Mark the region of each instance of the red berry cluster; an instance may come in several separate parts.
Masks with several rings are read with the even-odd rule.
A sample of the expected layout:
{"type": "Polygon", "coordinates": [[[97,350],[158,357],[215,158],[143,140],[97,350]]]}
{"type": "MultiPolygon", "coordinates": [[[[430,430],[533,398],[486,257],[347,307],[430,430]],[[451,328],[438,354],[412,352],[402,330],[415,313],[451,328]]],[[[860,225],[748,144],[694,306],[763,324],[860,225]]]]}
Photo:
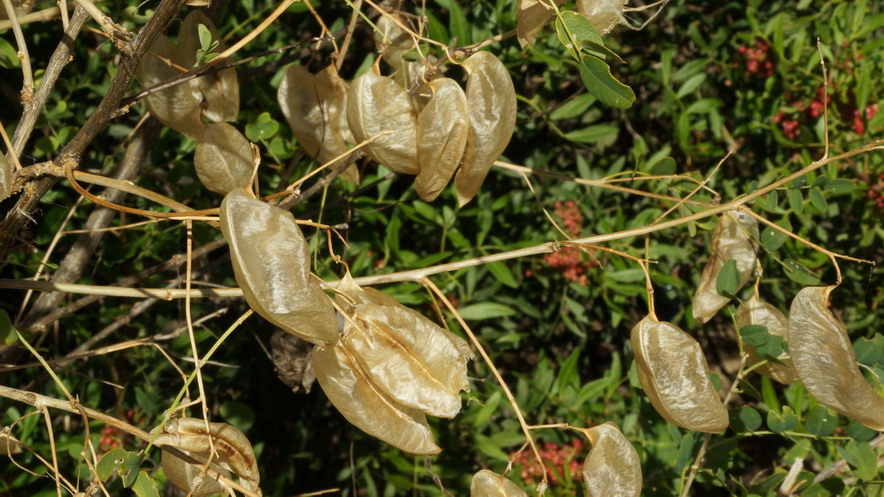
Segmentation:
{"type": "Polygon", "coordinates": [[[564,225],[564,229],[570,236],[578,236],[582,230],[583,217],[574,201],[570,201],[570,200],[564,203],[560,201],[554,203],[554,214],[561,219],[564,225]]]}
{"type": "MultiPolygon", "coordinates": [[[[580,471],[580,464],[577,458],[583,449],[584,445],[581,439],[576,439],[570,444],[560,446],[554,443],[548,442],[541,447],[539,452],[547,468],[547,473],[549,480],[552,484],[558,483],[558,475],[563,475],[566,465],[574,481],[582,479],[582,475],[580,471]]],[[[542,471],[533,453],[527,450],[519,453],[511,453],[510,458],[514,465],[520,466],[520,474],[522,481],[528,484],[534,484],[542,479],[542,471]]]]}
{"type": "Polygon", "coordinates": [[[588,265],[583,263],[581,250],[576,247],[568,246],[557,251],[544,256],[544,260],[551,268],[559,270],[566,279],[577,282],[583,285],[587,284],[587,277],[586,272],[588,265]]]}
{"type": "Polygon", "coordinates": [[[785,113],[781,111],[773,117],[774,122],[780,125],[784,135],[791,140],[793,140],[802,133],[799,127],[799,123],[797,119],[785,119],[785,113]]]}
{"type": "MultiPolygon", "coordinates": [[[[879,109],[878,103],[865,106],[864,112],[856,107],[855,98],[852,93],[847,96],[848,103],[840,106],[841,115],[851,119],[851,130],[860,135],[865,133],[865,123],[876,115],[879,109]]],[[[809,104],[796,100],[790,104],[799,113],[806,111],[813,118],[819,118],[824,113],[826,97],[826,86],[820,86],[817,90],[815,97],[809,104]]],[[[775,123],[780,125],[784,135],[788,138],[793,140],[802,133],[798,127],[800,122],[796,119],[788,119],[785,111],[781,110],[773,118],[775,123]]],[[[837,94],[833,89],[828,96],[827,102],[831,103],[837,94]]]]}
{"type": "Polygon", "coordinates": [[[884,173],[880,173],[877,183],[870,186],[866,193],[868,198],[874,202],[878,210],[884,210],[884,173]]]}
{"type": "Polygon", "coordinates": [[[774,75],[774,66],[773,62],[769,56],[769,45],[763,41],[759,41],[753,46],[748,46],[742,45],[738,47],[738,52],[744,56],[745,60],[744,70],[746,75],[761,78],[768,78],[774,75]]]}
{"type": "Polygon", "coordinates": [[[99,450],[102,452],[107,452],[120,446],[120,439],[117,432],[117,428],[110,426],[105,426],[101,431],[101,437],[99,443],[99,450]]]}

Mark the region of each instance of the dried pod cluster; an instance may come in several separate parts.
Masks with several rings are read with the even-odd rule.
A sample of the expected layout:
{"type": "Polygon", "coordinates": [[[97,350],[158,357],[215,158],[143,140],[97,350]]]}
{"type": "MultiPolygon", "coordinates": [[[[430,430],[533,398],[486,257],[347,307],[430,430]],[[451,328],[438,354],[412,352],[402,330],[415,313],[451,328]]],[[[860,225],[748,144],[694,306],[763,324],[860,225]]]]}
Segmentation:
{"type": "Polygon", "coordinates": [[[206,423],[203,419],[191,418],[182,418],[169,420],[161,431],[154,431],[155,443],[161,447],[174,447],[200,463],[199,465],[188,462],[164,450],[162,457],[162,465],[167,478],[177,487],[193,496],[203,496],[227,491],[226,486],[203,469],[209,459],[213,447],[216,455],[211,457],[210,469],[227,477],[232,473],[238,476],[243,487],[260,495],[260,475],[252,445],[241,431],[225,423],[206,423]]]}
{"type": "MultiPolygon", "coordinates": [[[[749,300],[743,302],[738,308],[735,315],[735,321],[738,329],[751,325],[758,325],[763,326],[768,330],[769,334],[786,338],[788,333],[788,318],[778,309],[754,296],[749,300]]],[[[760,366],[755,371],[783,384],[789,384],[795,381],[797,377],[790,358],[784,358],[781,364],[770,362],[760,366]]],[[[754,346],[746,344],[745,348],[748,358],[746,364],[747,368],[763,360],[758,355],[754,346]]]]}
{"type": "MultiPolygon", "coordinates": [[[[197,142],[194,162],[197,175],[205,187],[217,193],[224,194],[235,188],[246,186],[251,177],[252,161],[249,142],[235,127],[227,123],[236,121],[239,110],[239,87],[235,71],[231,68],[206,75],[151,92],[147,98],[148,107],[153,115],[166,126],[197,142]]],[[[211,20],[200,11],[194,10],[184,19],[179,30],[177,46],[166,36],[159,36],[141,62],[136,72],[137,79],[147,88],[179,77],[197,64],[196,53],[202,47],[198,33],[199,25],[206,26],[214,41],[220,39],[211,20]]]]}
{"type": "Polygon", "coordinates": [[[586,434],[592,444],[592,449],[584,464],[582,472],[586,497],[637,497],[641,494],[642,484],[642,477],[640,459],[635,449],[613,423],[608,422],[586,430],[586,434]]]}
{"type": "MultiPolygon", "coordinates": [[[[548,0],[519,0],[516,13],[517,27],[517,34],[520,44],[523,48],[534,42],[537,33],[554,17],[555,13],[548,0]]],[[[616,25],[627,23],[622,13],[626,0],[577,0],[576,8],[577,12],[586,18],[593,26],[599,35],[607,35],[616,25]]],[[[563,0],[554,0],[557,5],[563,3],[563,0]]]]}
{"type": "Polygon", "coordinates": [[[526,492],[504,476],[487,470],[481,470],[474,475],[471,481],[470,492],[470,497],[527,497],[526,492]]]}
{"type": "Polygon", "coordinates": [[[878,394],[864,378],[857,366],[855,353],[844,325],[829,312],[827,303],[830,293],[836,287],[809,287],[801,290],[791,303],[788,336],[788,348],[797,375],[810,393],[823,405],[879,431],[884,430],[884,397],[878,394]]]}
{"type": "Polygon", "coordinates": [[[638,377],[642,387],[657,412],[667,421],[687,429],[712,433],[722,432],[729,426],[728,413],[709,377],[708,365],[699,343],[692,337],[671,323],[658,321],[649,315],[632,328],[630,341],[634,352],[638,377]]]}
{"type": "Polygon", "coordinates": [[[747,213],[737,210],[731,210],[721,216],[713,232],[711,256],[703,270],[700,281],[693,299],[693,316],[698,323],[704,323],[729,302],[731,298],[720,295],[717,290],[717,279],[725,263],[734,260],[740,276],[738,288],[742,287],[748,280],[756,264],[756,255],[752,239],[760,236],[757,221],[747,213]]]}

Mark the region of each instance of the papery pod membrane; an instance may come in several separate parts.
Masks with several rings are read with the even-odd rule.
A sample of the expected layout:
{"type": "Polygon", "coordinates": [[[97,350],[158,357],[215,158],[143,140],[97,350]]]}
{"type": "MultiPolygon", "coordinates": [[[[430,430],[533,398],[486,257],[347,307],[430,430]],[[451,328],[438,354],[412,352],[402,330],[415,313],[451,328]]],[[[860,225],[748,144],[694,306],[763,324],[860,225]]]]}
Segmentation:
{"type": "MultiPolygon", "coordinates": [[[[152,92],[147,97],[147,104],[152,114],[164,125],[182,134],[195,141],[199,140],[205,132],[205,125],[202,120],[201,114],[200,101],[193,91],[191,85],[187,82],[152,92]]],[[[160,34],[142,59],[136,71],[136,77],[144,87],[150,87],[179,76],[190,69],[180,52],[169,38],[160,34]]]]}
{"type": "Polygon", "coordinates": [[[693,299],[693,317],[700,324],[705,323],[730,301],[730,298],[719,295],[717,291],[717,279],[722,268],[727,261],[734,260],[740,276],[738,289],[745,285],[756,265],[756,255],[752,240],[759,238],[758,222],[750,215],[737,209],[722,214],[712,234],[711,255],[701,275],[700,281],[693,299]]]}
{"type": "MultiPolygon", "coordinates": [[[[517,27],[517,36],[521,47],[524,48],[528,45],[534,42],[537,32],[541,30],[554,17],[555,13],[553,9],[546,0],[519,0],[516,13],[517,27]]],[[[561,4],[563,0],[556,0],[556,4],[561,4]]]]}
{"type": "MultiPolygon", "coordinates": [[[[788,325],[788,318],[778,309],[754,296],[739,306],[735,314],[735,322],[738,330],[745,326],[754,325],[764,326],[768,330],[769,334],[784,337],[787,341],[788,325]]],[[[781,364],[770,362],[755,369],[758,373],[784,384],[790,384],[798,379],[792,365],[792,360],[786,357],[781,364]]],[[[747,368],[763,360],[757,355],[755,346],[745,344],[745,350],[748,356],[746,363],[747,368]]]]}
{"type": "Polygon", "coordinates": [[[362,370],[342,341],[337,346],[315,347],[313,351],[313,363],[317,379],[330,401],[349,422],[366,433],[409,453],[431,455],[439,453],[441,449],[435,443],[424,413],[398,404],[377,388],[362,370]]]}
{"type": "Polygon", "coordinates": [[[407,92],[391,78],[380,76],[371,69],[352,82],[348,95],[347,108],[348,123],[355,140],[360,143],[371,138],[377,137],[362,149],[370,158],[397,172],[408,174],[417,174],[419,170],[416,139],[417,117],[407,92]],[[382,136],[377,136],[387,131],[393,131],[382,136]]]}
{"type": "Polygon", "coordinates": [[[207,189],[220,194],[225,195],[233,189],[246,187],[250,181],[253,167],[252,154],[249,141],[232,125],[225,123],[208,123],[205,132],[197,144],[194,157],[194,165],[198,176],[201,182],[207,189]]]}
{"type": "Polygon", "coordinates": [[[637,371],[640,384],[657,412],[667,421],[687,429],[712,433],[722,432],[729,426],[728,413],[709,377],[709,369],[699,343],[692,337],[671,323],[659,321],[648,315],[632,329],[630,340],[634,351],[637,371]]]}
{"type": "Polygon", "coordinates": [[[395,299],[387,294],[370,287],[361,287],[354,281],[348,272],[340,281],[337,288],[338,295],[336,300],[341,308],[350,315],[354,314],[356,306],[362,304],[371,304],[395,307],[400,305],[395,299]]]}
{"type": "Polygon", "coordinates": [[[9,427],[4,427],[0,432],[0,457],[13,455],[14,454],[18,454],[22,452],[21,446],[21,442],[13,436],[9,427]]]}
{"type": "Polygon", "coordinates": [[[341,340],[353,354],[364,372],[375,385],[398,404],[438,417],[453,418],[461,409],[460,391],[469,391],[466,364],[473,355],[467,343],[452,333],[436,325],[424,316],[401,305],[391,306],[371,304],[358,304],[353,310],[355,325],[350,324],[346,326],[341,340]]]}
{"type": "MultiPolygon", "coordinates": [[[[180,490],[195,497],[202,497],[225,492],[225,486],[220,482],[202,471],[201,466],[189,463],[168,452],[163,451],[161,457],[161,464],[167,479],[180,490]]],[[[228,478],[232,475],[230,471],[214,463],[211,468],[228,478]]],[[[205,458],[189,451],[183,451],[197,460],[205,460],[205,458]]]]}
{"type": "Polygon", "coordinates": [[[618,24],[626,24],[626,20],[622,13],[623,8],[626,2],[625,0],[577,0],[576,8],[578,12],[588,19],[595,28],[599,35],[604,35],[608,33],[618,24]]]}
{"type": "MultiPolygon", "coordinates": [[[[35,0],[12,0],[12,6],[17,18],[19,18],[31,12],[35,4],[35,0]]],[[[8,19],[8,14],[4,4],[0,1],[0,19],[8,19]]]]}
{"type": "Polygon", "coordinates": [[[592,428],[586,432],[592,444],[592,448],[585,462],[582,471],[586,497],[640,497],[642,486],[642,476],[640,460],[636,450],[613,423],[608,422],[592,428]]]}
{"type": "Polygon", "coordinates": [[[242,289],[247,302],[255,312],[282,329],[314,344],[334,344],[338,338],[338,324],[332,302],[310,274],[310,256],[307,243],[291,213],[251,197],[244,189],[237,189],[228,193],[221,205],[220,218],[222,232],[229,245],[236,281],[242,289]]]}
{"type": "MultiPolygon", "coordinates": [[[[240,102],[238,81],[235,69],[231,68],[205,75],[188,82],[200,104],[204,116],[211,122],[231,122],[237,120],[240,102]]],[[[208,28],[213,40],[219,42],[215,52],[223,52],[226,48],[213,23],[201,10],[193,10],[184,19],[179,29],[178,48],[184,58],[187,69],[191,69],[196,62],[196,53],[201,47],[198,34],[198,25],[202,24],[208,28]]]]}
{"type": "Polygon", "coordinates": [[[504,476],[495,473],[488,470],[481,470],[472,477],[470,488],[470,497],[527,497],[526,492],[504,476]]]}
{"type": "Polygon", "coordinates": [[[374,43],[378,51],[382,53],[383,60],[392,67],[397,70],[401,70],[402,56],[415,47],[414,40],[409,33],[402,29],[393,19],[405,25],[404,17],[395,12],[388,15],[382,15],[377,20],[375,24],[378,29],[373,32],[374,43]]]}
{"type": "Polygon", "coordinates": [[[456,189],[460,206],[465,205],[475,196],[491,167],[509,143],[515,126],[516,112],[516,97],[511,78],[506,68],[498,58],[489,52],[482,51],[474,54],[462,64],[468,75],[466,93],[469,112],[470,130],[465,149],[462,165],[455,178],[456,189]]]}
{"type": "Polygon", "coordinates": [[[884,398],[866,381],[857,365],[855,353],[844,325],[833,316],[826,304],[833,287],[810,287],[802,289],[793,300],[790,309],[788,348],[799,379],[820,404],[878,431],[884,431],[884,398]]]}
{"type": "Polygon", "coordinates": [[[10,196],[12,191],[12,182],[14,171],[13,164],[6,159],[5,155],[0,152],[0,200],[3,200],[10,196]]]}
{"type": "MultiPolygon", "coordinates": [[[[347,122],[347,96],[349,89],[349,83],[339,76],[334,63],[319,72],[316,76],[317,89],[325,118],[325,126],[324,136],[332,142],[322,152],[323,158],[318,160],[325,163],[350,149],[348,144],[355,144],[355,140],[347,122]]],[[[342,178],[358,185],[360,181],[359,172],[356,166],[352,165],[341,174],[342,178]]]]}
{"type": "Polygon", "coordinates": [[[420,169],[415,181],[415,188],[421,199],[428,202],[435,200],[448,184],[463,156],[469,131],[469,114],[465,93],[453,79],[441,78],[430,82],[428,86],[432,91],[432,98],[419,114],[417,124],[418,158],[420,169]]]}

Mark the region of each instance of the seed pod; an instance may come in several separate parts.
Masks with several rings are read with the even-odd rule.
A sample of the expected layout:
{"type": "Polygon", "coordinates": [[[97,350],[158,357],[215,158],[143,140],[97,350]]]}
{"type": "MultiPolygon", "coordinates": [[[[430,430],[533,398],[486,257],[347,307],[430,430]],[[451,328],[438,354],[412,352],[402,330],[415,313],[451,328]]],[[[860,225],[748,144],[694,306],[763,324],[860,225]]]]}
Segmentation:
{"type": "Polygon", "coordinates": [[[834,317],[827,307],[828,296],[835,287],[810,287],[802,289],[792,302],[790,312],[788,342],[789,350],[797,375],[809,392],[823,405],[878,431],[884,430],[884,397],[878,394],[864,378],[856,363],[855,353],[844,325],[834,317]]]}
{"type": "Polygon", "coordinates": [[[209,123],[196,147],[194,158],[194,165],[198,176],[202,184],[209,190],[224,195],[234,189],[248,186],[252,172],[252,155],[249,141],[232,125],[225,123],[209,123]]]}
{"type": "Polygon", "coordinates": [[[0,430],[0,457],[5,456],[9,456],[13,454],[18,454],[22,452],[21,446],[21,442],[12,435],[10,427],[6,426],[0,430]]]}
{"type": "Polygon", "coordinates": [[[314,344],[334,344],[338,338],[338,323],[332,303],[310,273],[310,256],[307,243],[291,213],[251,197],[245,189],[232,190],[225,198],[219,211],[222,233],[229,244],[235,277],[250,307],[267,320],[286,331],[314,344]]]}
{"type": "Polygon", "coordinates": [[[687,429],[718,434],[728,427],[728,413],[709,377],[708,366],[698,341],[671,323],[658,321],[649,315],[632,328],[630,341],[634,352],[638,377],[641,385],[655,409],[667,421],[687,429]]]}
{"type": "Polygon", "coordinates": [[[431,455],[439,453],[441,449],[435,444],[424,413],[398,404],[377,388],[363,371],[345,344],[341,342],[335,346],[315,347],[313,351],[313,363],[317,379],[330,401],[351,424],[371,435],[406,452],[431,455]]]}
{"type": "Polygon", "coordinates": [[[6,159],[5,155],[0,152],[0,202],[11,195],[12,182],[14,171],[13,164],[6,159]]]}
{"type": "MultiPolygon", "coordinates": [[[[217,455],[212,461],[211,468],[227,477],[231,472],[237,475],[245,488],[259,493],[260,475],[252,445],[242,432],[230,425],[223,423],[208,423],[208,430],[204,420],[195,418],[171,419],[160,432],[153,432],[157,446],[172,446],[182,451],[203,464],[208,460],[213,446],[217,455]]],[[[224,491],[225,487],[218,481],[207,475],[200,477],[201,467],[187,462],[171,454],[164,451],[162,461],[164,470],[170,481],[186,492],[193,492],[193,495],[207,495],[224,491]]]]}
{"type": "MultiPolygon", "coordinates": [[[[779,309],[753,296],[750,300],[743,302],[738,308],[735,315],[735,321],[738,330],[749,325],[757,325],[764,326],[771,335],[787,337],[788,327],[788,320],[779,309]]],[[[774,380],[784,384],[789,384],[798,379],[792,365],[792,360],[786,357],[781,364],[770,362],[757,368],[755,371],[774,380]]],[[[757,355],[755,346],[746,344],[745,349],[748,356],[746,364],[747,368],[763,360],[757,355]]]]}
{"type": "Polygon", "coordinates": [[[622,12],[626,0],[577,0],[576,10],[591,22],[600,36],[609,33],[617,24],[627,24],[622,12]]]}
{"type": "Polygon", "coordinates": [[[429,202],[435,200],[449,182],[463,156],[469,130],[468,111],[466,97],[463,91],[455,81],[448,78],[442,78],[430,82],[428,86],[432,91],[432,98],[419,114],[417,122],[417,139],[420,170],[415,181],[415,189],[422,200],[429,202]]]}
{"type": "MultiPolygon", "coordinates": [[[[211,122],[232,122],[237,120],[240,102],[238,81],[235,69],[231,68],[204,75],[188,82],[195,96],[200,103],[203,115],[211,122]]],[[[201,48],[198,27],[201,23],[209,30],[212,40],[219,43],[214,51],[221,52],[226,49],[212,21],[200,10],[193,10],[184,19],[179,29],[178,42],[178,50],[184,62],[184,68],[188,70],[196,64],[196,53],[201,48]]]]}
{"type": "MultiPolygon", "coordinates": [[[[517,36],[521,47],[524,48],[534,42],[536,33],[542,29],[555,15],[554,11],[546,1],[538,0],[520,0],[516,11],[517,29],[517,36]]],[[[556,4],[561,4],[563,0],[556,0],[556,4]]]]}
{"type": "Polygon", "coordinates": [[[584,464],[582,473],[585,486],[585,496],[590,497],[639,497],[642,487],[642,475],[639,457],[635,449],[613,423],[608,422],[586,430],[593,447],[584,464]]]}
{"type": "Polygon", "coordinates": [[[503,476],[492,472],[488,470],[481,470],[474,475],[471,481],[470,492],[471,497],[527,497],[527,493],[511,481],[503,476]]]}
{"type": "Polygon", "coordinates": [[[377,30],[374,31],[373,36],[377,50],[382,53],[383,60],[392,67],[397,70],[401,69],[402,60],[402,56],[415,47],[414,39],[392,19],[404,24],[405,22],[402,16],[397,13],[393,13],[388,16],[383,15],[377,19],[376,24],[377,30]]]}
{"type": "Polygon", "coordinates": [[[759,234],[757,222],[753,217],[743,211],[733,210],[722,214],[713,232],[711,256],[702,273],[700,281],[693,299],[693,316],[699,324],[704,323],[729,302],[730,298],[719,295],[717,291],[717,278],[726,261],[734,260],[740,276],[738,290],[747,282],[756,264],[756,254],[751,238],[758,238],[759,234]]]}
{"type": "Polygon", "coordinates": [[[355,140],[360,143],[376,136],[373,142],[362,148],[370,158],[397,172],[408,174],[417,174],[419,170],[416,138],[417,118],[406,90],[390,78],[381,76],[371,69],[351,83],[347,103],[347,113],[348,123],[355,140]],[[393,132],[380,136],[376,135],[389,131],[393,132]]]}
{"type": "Polygon", "coordinates": [[[462,64],[468,75],[466,93],[469,115],[470,129],[466,144],[462,165],[455,178],[455,183],[460,206],[469,202],[477,193],[489,170],[509,143],[515,126],[516,112],[516,96],[510,75],[498,58],[489,52],[482,51],[474,54],[462,64]]]}

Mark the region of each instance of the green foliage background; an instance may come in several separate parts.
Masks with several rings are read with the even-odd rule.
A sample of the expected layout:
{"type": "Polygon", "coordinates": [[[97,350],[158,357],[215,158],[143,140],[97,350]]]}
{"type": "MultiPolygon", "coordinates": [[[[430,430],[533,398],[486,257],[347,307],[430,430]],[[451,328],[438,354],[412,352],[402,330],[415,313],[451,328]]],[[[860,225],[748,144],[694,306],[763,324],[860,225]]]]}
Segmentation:
{"type": "MultiPolygon", "coordinates": [[[[587,179],[681,174],[702,180],[726,153],[731,136],[738,148],[708,183],[725,201],[764,186],[823,155],[824,119],[809,110],[823,81],[815,40],[819,37],[828,70],[830,155],[848,151],[884,136],[884,112],[866,112],[884,104],[884,10],[879,2],[744,1],[696,3],[674,0],[641,31],[618,28],[604,40],[625,62],[612,64],[613,74],[636,92],[635,105],[622,111],[601,104],[585,90],[576,67],[549,25],[524,51],[512,37],[488,46],[510,69],[519,99],[518,127],[503,159],[543,172],[587,179]],[[758,67],[741,47],[756,48],[768,46],[758,67]]],[[[629,329],[648,312],[642,271],[632,261],[598,251],[577,258],[588,279],[573,282],[541,257],[489,264],[434,277],[481,339],[531,424],[564,423],[583,427],[613,420],[642,457],[646,496],[677,496],[703,437],[664,423],[637,386],[628,339],[629,329]]],[[[293,208],[296,216],[344,227],[348,246],[335,245],[355,276],[394,272],[485,255],[563,238],[543,215],[573,201],[582,237],[647,225],[671,205],[667,202],[546,177],[531,177],[535,195],[518,175],[495,168],[474,200],[460,210],[451,187],[433,205],[417,200],[412,179],[364,162],[360,186],[336,180],[325,192],[293,208]]],[[[407,455],[354,429],[330,405],[319,388],[294,394],[278,380],[264,349],[273,328],[253,316],[226,341],[203,372],[213,419],[233,424],[245,432],[258,452],[264,495],[291,495],[340,487],[342,495],[440,495],[421,458],[407,455]]],[[[784,387],[750,373],[733,402],[731,429],[713,438],[693,495],[774,496],[795,458],[803,458],[800,496],[882,496],[882,475],[875,462],[883,452],[869,444],[876,433],[817,405],[799,383],[784,387]],[[812,485],[813,476],[843,458],[850,464],[845,471],[812,485]]],[[[884,185],[884,155],[878,151],[838,161],[753,203],[755,212],[832,251],[874,261],[878,266],[841,262],[844,282],[834,295],[831,309],[846,323],[867,379],[882,392],[884,340],[881,333],[884,185]]],[[[455,420],[431,420],[443,453],[431,461],[432,471],[454,495],[466,495],[471,475],[482,467],[501,472],[525,441],[512,410],[485,364],[478,360],[469,365],[473,388],[461,414],[455,420]]],[[[649,244],[658,316],[682,326],[700,341],[718,381],[729,386],[739,366],[738,339],[727,310],[702,327],[692,321],[689,304],[707,256],[714,218],[653,234],[649,244]]],[[[58,374],[83,404],[150,430],[182,386],[181,377],[153,347],[138,347],[72,362],[58,374]]],[[[329,44],[261,58],[240,68],[242,107],[238,128],[261,147],[264,163],[259,180],[266,193],[316,167],[299,152],[275,99],[284,64],[298,61],[316,71],[331,61],[329,44]],[[294,165],[290,178],[280,177],[288,164],[294,165]]],[[[75,60],[58,82],[22,162],[50,160],[95,108],[116,69],[116,49],[93,32],[78,38],[75,60]]],[[[80,282],[106,286],[185,251],[184,225],[165,221],[106,235],[80,282]]],[[[761,236],[762,298],[785,310],[801,286],[834,283],[834,269],[824,255],[766,228],[761,236]]],[[[427,15],[429,38],[460,47],[515,29],[513,0],[437,1],[405,3],[404,10],[427,15]]],[[[200,187],[192,166],[194,143],[167,129],[152,150],[148,168],[136,183],[200,209],[219,206],[221,197],[200,187]]],[[[62,356],[132,308],[133,300],[109,297],[60,320],[38,349],[46,358],[62,356]]],[[[43,198],[31,245],[23,245],[2,270],[4,278],[30,278],[77,195],[62,183],[43,198]]],[[[89,170],[110,171],[146,107],[142,103],[117,120],[90,146],[82,164],[89,170]]],[[[318,24],[302,4],[297,4],[242,52],[241,56],[321,35],[318,24]]],[[[79,454],[84,431],[80,417],[52,412],[61,471],[85,487],[91,477],[79,454]]],[[[27,451],[15,459],[37,476],[5,463],[0,471],[0,495],[55,495],[55,485],[43,464],[27,451]]],[[[184,324],[184,301],[159,302],[100,345],[173,331],[184,324]]],[[[24,405],[3,401],[1,424],[45,458],[51,453],[44,423],[24,405]]],[[[216,27],[229,43],[246,34],[277,5],[245,0],[223,4],[216,27]]],[[[15,101],[21,74],[15,61],[12,34],[0,37],[1,118],[10,135],[20,114],[15,101]]],[[[195,330],[203,354],[247,307],[241,299],[193,300],[194,317],[226,307],[229,311],[195,330]]],[[[347,80],[366,68],[375,55],[368,25],[359,23],[341,71],[347,80]]],[[[41,68],[58,41],[59,22],[25,25],[32,60],[41,68]]],[[[204,283],[236,286],[224,247],[195,261],[204,283]]],[[[41,367],[0,373],[4,384],[62,397],[41,367]]],[[[414,282],[382,286],[402,303],[433,317],[438,315],[427,292],[414,282]]],[[[116,1],[98,4],[113,18],[136,30],[152,6],[116,1]]],[[[352,12],[349,2],[327,2],[316,9],[333,34],[345,30],[352,12]]],[[[625,183],[659,195],[685,196],[695,183],[672,178],[625,183]]],[[[322,233],[313,236],[317,274],[327,279],[341,277],[341,269],[326,255],[322,233]]],[[[192,370],[188,335],[159,343],[186,372],[192,370]]],[[[551,495],[574,495],[581,485],[559,467],[551,495]]],[[[569,445],[578,435],[564,430],[537,430],[540,443],[569,445]]],[[[641,257],[644,239],[624,239],[605,245],[641,257]]],[[[221,238],[220,231],[196,222],[195,246],[221,238]]],[[[15,316],[25,293],[5,291],[0,307],[15,316]]],[[[163,484],[155,449],[140,466],[163,484]]],[[[138,285],[157,288],[181,274],[172,269],[138,285]]],[[[65,229],[79,229],[91,209],[83,203],[65,229]]],[[[118,441],[127,450],[141,450],[141,442],[125,436],[118,441]]],[[[627,15],[634,26],[650,16],[651,10],[627,15]]],[[[91,422],[91,435],[98,446],[102,423],[91,422]]],[[[63,254],[76,237],[65,236],[55,254],[63,254]]],[[[516,464],[512,478],[531,489],[516,464]]],[[[458,323],[446,312],[446,325],[461,334],[458,323]]],[[[131,206],[153,208],[144,200],[130,197],[131,206]]],[[[112,494],[129,494],[114,480],[112,494]]]]}

